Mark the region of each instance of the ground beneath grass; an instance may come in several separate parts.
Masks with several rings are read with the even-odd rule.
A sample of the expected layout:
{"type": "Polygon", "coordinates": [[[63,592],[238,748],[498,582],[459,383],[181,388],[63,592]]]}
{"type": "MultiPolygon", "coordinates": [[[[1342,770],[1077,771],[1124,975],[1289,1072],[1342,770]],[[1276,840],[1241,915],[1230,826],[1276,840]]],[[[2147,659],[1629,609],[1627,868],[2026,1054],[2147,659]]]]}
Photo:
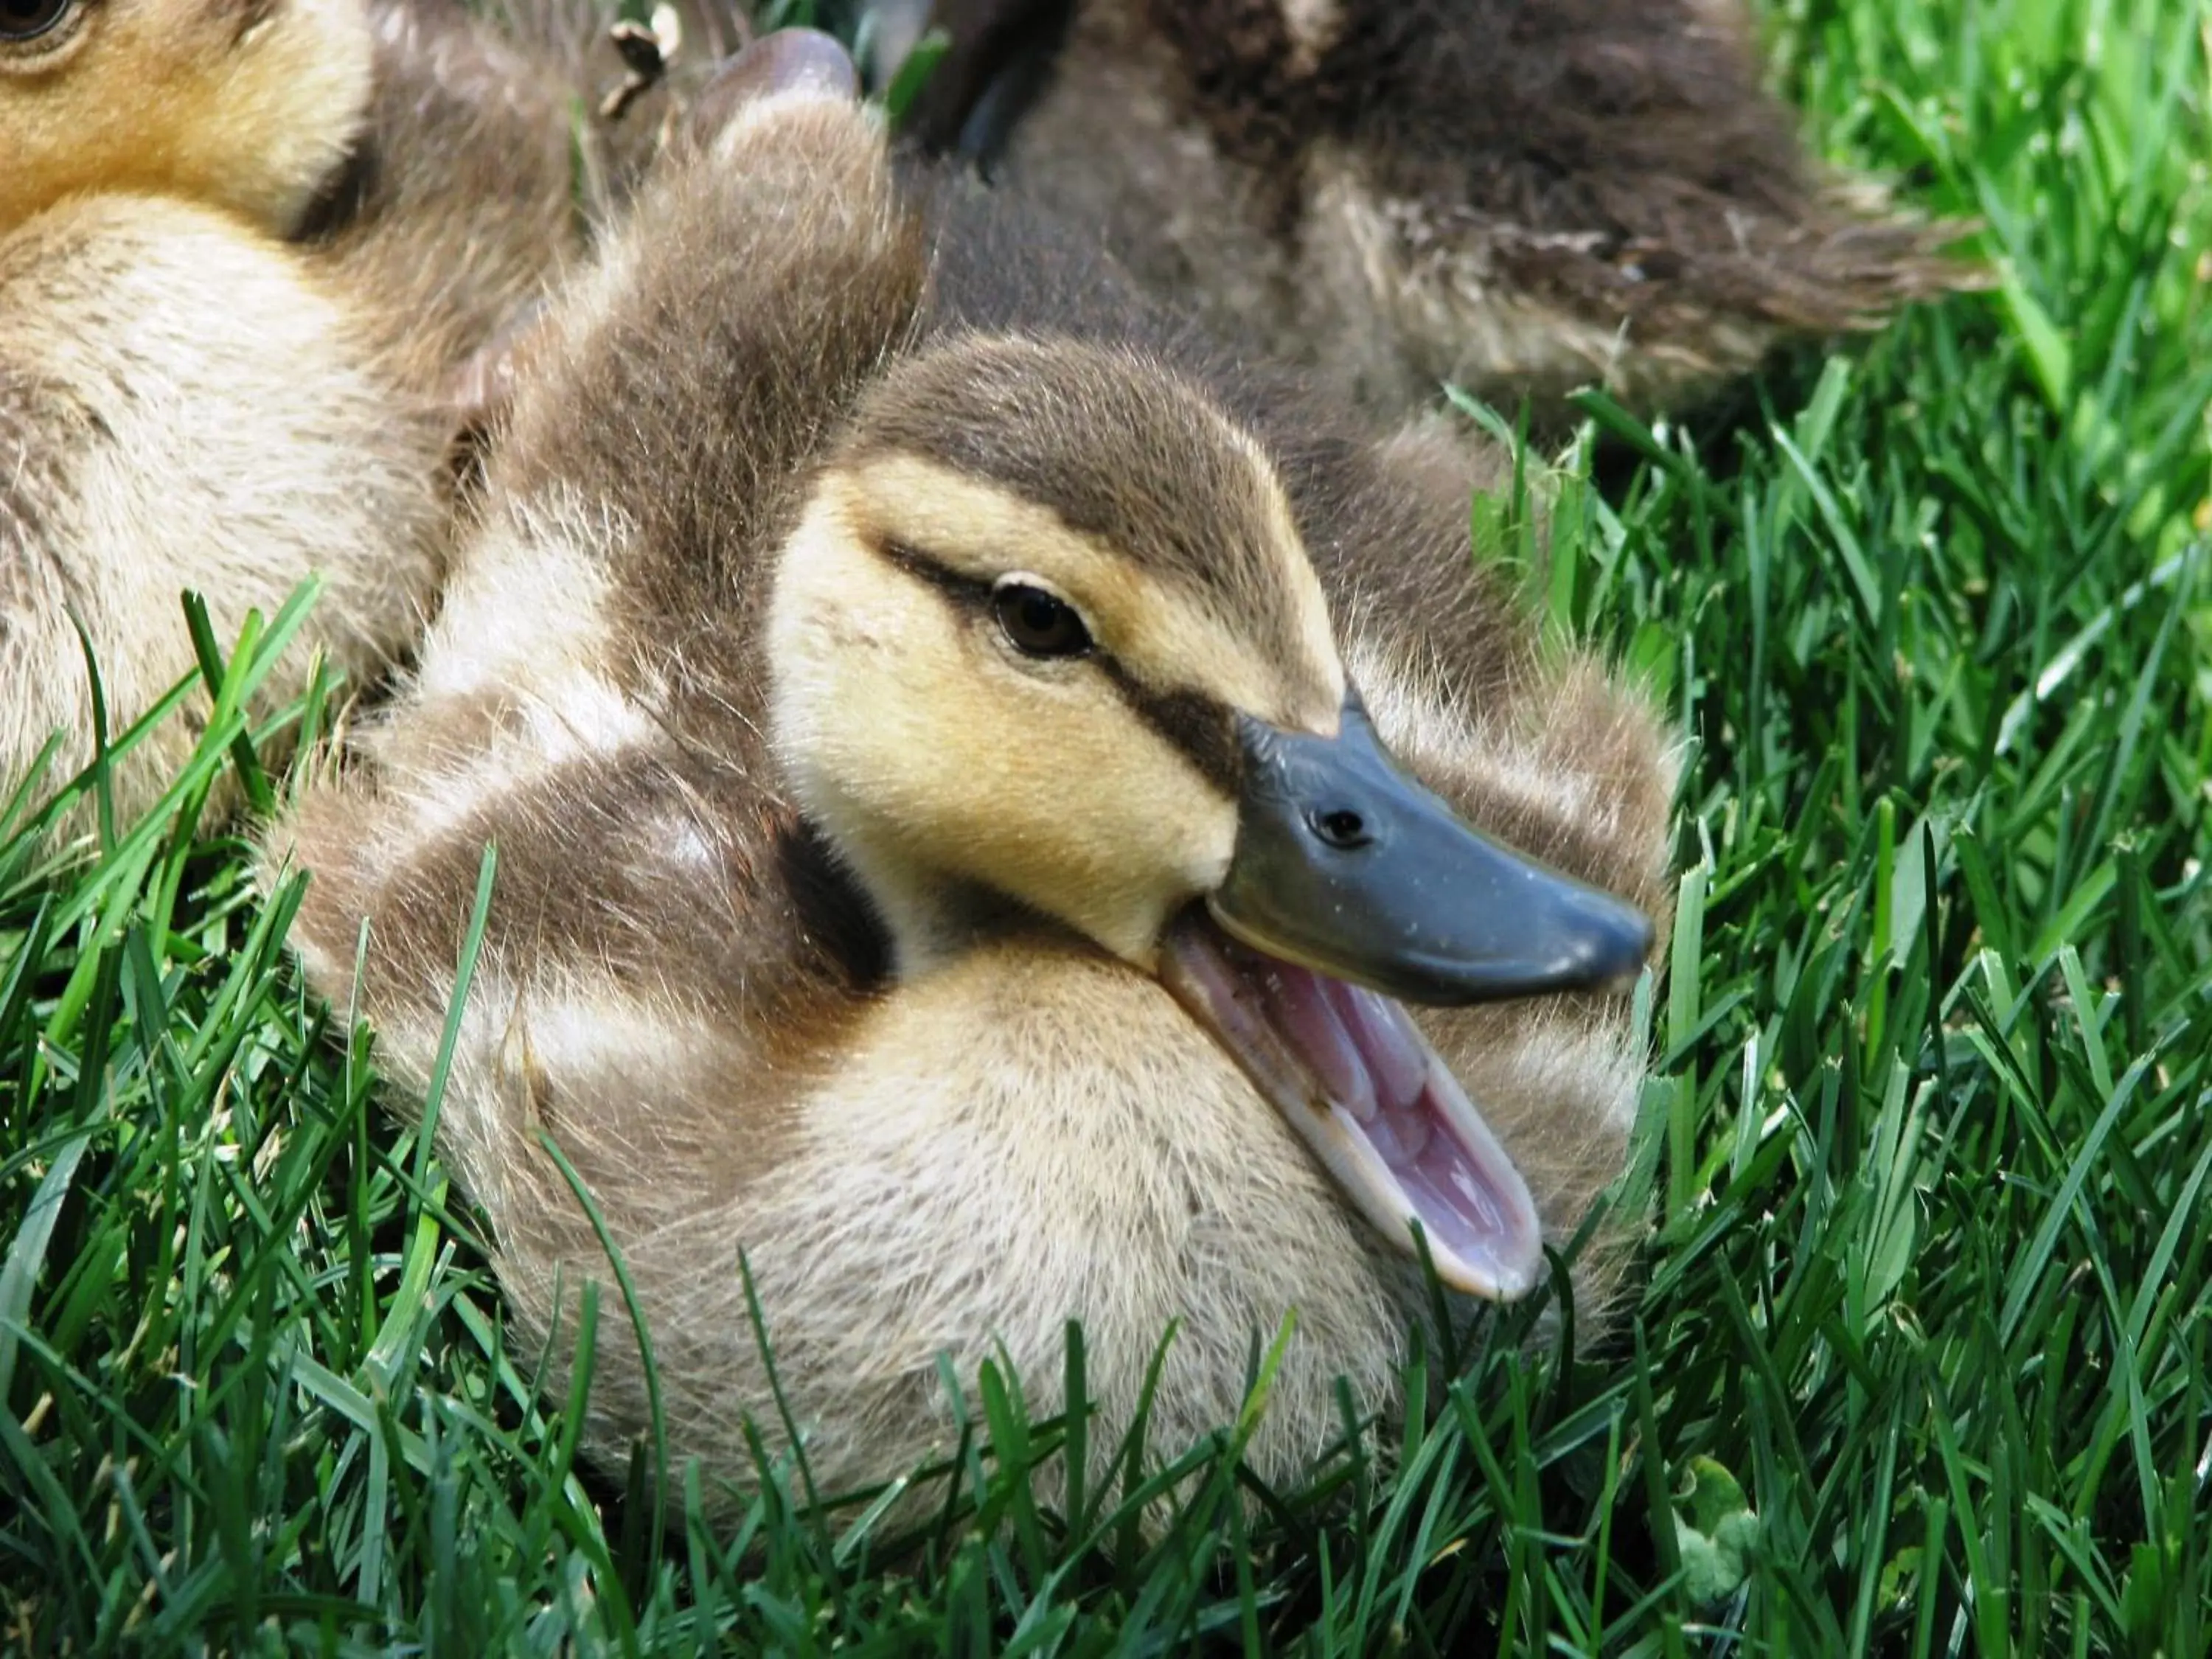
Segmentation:
{"type": "MultiPolygon", "coordinates": [[[[787,1482],[732,1536],[659,1534],[648,1506],[578,1472],[566,1419],[534,1401],[466,1214],[434,1162],[377,1115],[364,1048],[344,1048],[282,964],[285,910],[252,898],[240,844],[193,836],[194,803],[244,727],[225,713],[165,811],[70,860],[40,851],[27,791],[0,836],[0,1650],[430,1649],[439,1653],[756,1650],[1095,1652],[1303,1644],[1308,1651],[2203,1653],[2212,1640],[2212,1238],[2204,1193],[2212,1163],[2212,900],[2206,868],[2212,657],[2208,15],[2183,0],[1790,0],[1770,20],[1788,85],[1829,154],[1883,170],[1928,209],[1980,217],[2002,288],[1915,314],[1842,355],[1784,364],[1723,420],[1651,431],[1601,404],[1561,471],[1549,607],[1656,680],[1692,735],[1674,961],[1650,1012],[1656,1230],[1641,1298],[1619,1340],[1553,1362],[1519,1354],[1520,1314],[1485,1348],[1419,1364],[1396,1474],[1342,1457],[1308,1491],[1241,1502],[1231,1439],[1192,1454],[1176,1523],[1150,1543],[1128,1529],[1126,1486],[1040,1513],[1023,1468],[1057,1455],[1064,1425],[1027,1422],[995,1378],[969,1379],[975,1432],[919,1550],[896,1565],[867,1515],[799,1516],[787,1482]]],[[[228,711],[270,645],[236,655],[228,711]]]]}

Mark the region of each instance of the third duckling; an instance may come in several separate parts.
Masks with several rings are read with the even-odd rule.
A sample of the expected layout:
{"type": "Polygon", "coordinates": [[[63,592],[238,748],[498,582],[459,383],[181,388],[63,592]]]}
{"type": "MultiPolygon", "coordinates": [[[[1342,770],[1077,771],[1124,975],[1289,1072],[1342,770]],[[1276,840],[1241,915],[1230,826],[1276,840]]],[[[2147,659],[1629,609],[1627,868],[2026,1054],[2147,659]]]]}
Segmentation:
{"type": "Polygon", "coordinates": [[[950,32],[951,50],[922,90],[913,123],[926,147],[965,152],[1098,234],[1153,288],[1322,371],[1340,387],[1394,413],[1432,403],[1447,380],[1507,404],[1596,384],[1645,409],[1680,404],[1752,368],[1780,340],[1858,329],[1911,300],[1983,281],[1976,267],[1938,256],[1960,229],[1896,215],[1870,185],[1828,173],[1805,153],[1790,112],[1761,87],[1752,22],[1739,0],[877,0],[888,43],[910,40],[927,16],[950,32]]]}

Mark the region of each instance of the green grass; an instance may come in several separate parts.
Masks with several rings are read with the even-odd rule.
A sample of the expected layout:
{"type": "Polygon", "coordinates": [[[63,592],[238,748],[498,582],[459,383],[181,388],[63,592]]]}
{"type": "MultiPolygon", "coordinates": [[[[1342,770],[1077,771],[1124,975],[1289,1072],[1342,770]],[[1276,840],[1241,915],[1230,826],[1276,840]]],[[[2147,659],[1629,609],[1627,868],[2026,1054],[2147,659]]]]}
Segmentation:
{"type": "MultiPolygon", "coordinates": [[[[2003,287],[1915,314],[1846,354],[1784,365],[1730,426],[1650,431],[1599,403],[1559,491],[1550,609],[1655,677],[1692,735],[1674,963],[1651,1012],[1659,1218],[1640,1301],[1619,1340],[1559,1364],[1520,1357],[1521,1311],[1484,1348],[1419,1364],[1396,1474],[1341,1457],[1310,1491],[1240,1502],[1234,1425],[1190,1457],[1172,1524],[1149,1545],[1132,1531],[1127,1482],[1041,1513],[1023,1473],[1089,1425],[1029,1420],[1008,1378],[962,1378],[974,1431],[917,1550],[901,1559],[868,1515],[805,1516],[792,1470],[736,1533],[654,1540],[645,1451],[624,1484],[578,1469],[567,1418],[532,1398],[466,1212],[434,1164],[378,1114],[366,1048],[304,997],[278,949],[289,904],[254,899],[239,842],[195,838],[196,799],[246,726],[221,717],[164,811],[72,860],[40,850],[33,788],[0,814],[0,1650],[433,1648],[437,1653],[853,1649],[1090,1652],[1304,1644],[1306,1651],[2204,1653],[2212,1640],[2211,876],[2212,639],[2208,14],[2178,0],[1796,0],[1772,20],[1790,86],[1829,153],[1899,174],[1924,205],[1980,216],[2003,287]]],[[[233,708],[268,653],[249,641],[222,678],[233,708]]]]}

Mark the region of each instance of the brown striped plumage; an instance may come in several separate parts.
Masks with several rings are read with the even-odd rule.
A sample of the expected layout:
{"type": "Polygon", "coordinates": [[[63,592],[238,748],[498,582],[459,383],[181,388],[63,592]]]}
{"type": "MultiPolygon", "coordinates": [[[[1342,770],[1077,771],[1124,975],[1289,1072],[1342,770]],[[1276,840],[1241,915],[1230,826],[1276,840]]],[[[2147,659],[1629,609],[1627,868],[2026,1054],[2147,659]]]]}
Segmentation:
{"type": "MultiPolygon", "coordinates": [[[[608,1274],[594,1234],[539,1139],[550,1134],[591,1188],[650,1320],[674,1453],[704,1462],[710,1503],[749,1480],[744,1418],[778,1438],[738,1265],[748,1260],[816,1478],[829,1491],[896,1476],[946,1441],[936,1360],[1010,1359],[1038,1412],[1055,1410],[1064,1321],[1085,1322],[1102,1448],[1113,1444],[1167,1322],[1182,1322],[1152,1407],[1152,1445],[1170,1450],[1235,1413],[1250,1340],[1300,1316],[1252,1457],[1268,1477],[1289,1479],[1337,1432],[1336,1378],[1364,1409],[1392,1406],[1415,1284],[1253,1087],[1153,977],[1159,930],[1231,858],[1231,781],[1196,760],[1209,709],[1325,730],[1355,683],[1390,743],[1470,818],[1662,915],[1669,744],[1644,702],[1575,653],[1546,653],[1502,579],[1467,562],[1468,494],[1481,469],[1443,433],[1378,437],[1284,378],[1224,359],[1048,222],[958,180],[895,168],[869,114],[775,70],[771,55],[698,138],[668,155],[625,231],[552,304],[416,674],[270,839],[271,860],[311,874],[292,939],[314,988],[374,1022],[380,1066],[410,1101],[428,1083],[486,844],[498,848],[495,892],[440,1119],[440,1146],[491,1223],[524,1352],[555,1332],[553,1387],[563,1386],[580,1287],[608,1274]],[[1061,661],[1012,652],[980,596],[1018,576],[1076,609],[1093,649],[1061,661]],[[1141,717],[1133,696],[1184,699],[1188,731],[1141,717]]],[[[1621,999],[1592,994],[1425,1020],[1530,1180],[1551,1237],[1565,1238],[1620,1168],[1643,1068],[1621,999]]],[[[647,1420],[639,1355],[603,1299],[588,1441],[617,1459],[647,1420]]],[[[1587,1321],[1619,1274],[1618,1234],[1580,1265],[1587,1321]]]]}

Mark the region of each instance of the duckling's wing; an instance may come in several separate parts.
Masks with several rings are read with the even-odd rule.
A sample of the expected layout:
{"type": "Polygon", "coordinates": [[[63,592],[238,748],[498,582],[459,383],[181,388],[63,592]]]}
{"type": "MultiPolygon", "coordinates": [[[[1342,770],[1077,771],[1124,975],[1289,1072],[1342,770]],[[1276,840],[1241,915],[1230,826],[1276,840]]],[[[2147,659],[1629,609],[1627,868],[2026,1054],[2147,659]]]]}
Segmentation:
{"type": "MultiPolygon", "coordinates": [[[[860,109],[811,99],[761,125],[739,108],[726,131],[687,137],[596,264],[556,295],[487,472],[483,505],[415,675],[338,775],[313,785],[269,840],[270,862],[311,876],[289,937],[313,987],[375,1024],[379,1060],[405,1101],[421,1102],[447,1023],[488,846],[496,871],[438,1123],[441,1150],[495,1225],[501,1280],[526,1330],[563,1358],[583,1281],[605,1278],[604,1251],[544,1141],[558,1146],[626,1254],[652,1321],[679,1447],[708,1452],[716,1474],[741,1473],[740,1412],[764,1398],[744,1318],[731,1206],[775,1181],[799,1139],[799,1106],[870,1000],[884,948],[868,910],[782,798],[767,745],[758,635],[770,556],[809,464],[860,383],[911,331],[926,266],[917,231],[896,198],[880,131],[860,109]]],[[[642,1419],[641,1370],[604,1300],[591,1433],[610,1447],[642,1419]]],[[[778,1233],[786,1259],[811,1260],[815,1241],[778,1233]]]]}
{"type": "Polygon", "coordinates": [[[769,566],[805,467],[860,381],[909,332],[925,271],[918,232],[897,201],[878,130],[858,111],[821,102],[759,129],[743,115],[664,172],[602,259],[556,299],[488,472],[477,526],[461,550],[416,673],[362,741],[349,772],[312,788],[270,847],[314,877],[292,937],[316,988],[377,1023],[386,1061],[419,1091],[446,1014],[486,846],[498,847],[498,883],[447,1123],[471,1177],[503,1178],[531,1125],[556,1109],[579,1137],[572,1152],[615,1203],[650,1208],[667,1198],[624,1154],[636,1135],[668,1142],[700,1169],[761,1153],[735,1127],[687,1119],[688,1103],[709,1098],[771,1115],[811,1042],[865,996],[883,951],[872,920],[782,799],[768,750],[759,635],[769,566]],[[362,927],[370,937],[365,977],[352,981],[362,927]]]}

